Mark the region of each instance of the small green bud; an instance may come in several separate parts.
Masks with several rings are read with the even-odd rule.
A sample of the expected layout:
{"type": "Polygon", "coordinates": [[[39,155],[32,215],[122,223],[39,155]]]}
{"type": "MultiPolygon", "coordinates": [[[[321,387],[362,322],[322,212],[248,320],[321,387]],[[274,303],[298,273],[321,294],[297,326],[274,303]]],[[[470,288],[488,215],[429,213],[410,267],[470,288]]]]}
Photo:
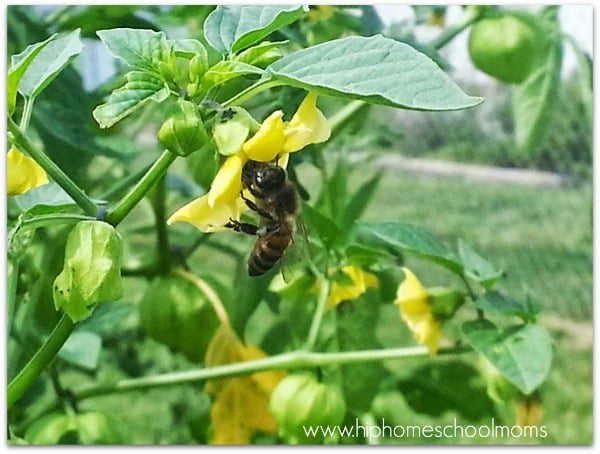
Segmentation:
{"type": "Polygon", "coordinates": [[[110,224],[99,221],[82,221],[77,224],[69,234],[66,245],[64,265],[63,269],[54,281],[53,292],[55,306],[57,310],[62,308],[75,323],[88,317],[98,303],[118,299],[122,296],[123,291],[120,273],[122,258],[122,247],[121,240],[115,229],[110,224]]]}
{"type": "Polygon", "coordinates": [[[198,82],[202,77],[208,68],[208,58],[205,50],[204,53],[198,53],[190,60],[189,65],[189,78],[190,82],[198,82]]]}
{"type": "Polygon", "coordinates": [[[194,103],[179,98],[167,114],[167,119],[161,127],[158,133],[158,139],[162,145],[166,147],[171,152],[180,156],[187,156],[203,147],[208,140],[206,131],[199,111],[197,107],[194,103]]]}
{"type": "Polygon", "coordinates": [[[313,438],[304,431],[310,427],[325,426],[333,427],[340,424],[343,420],[346,410],[345,402],[341,392],[337,387],[319,382],[312,376],[303,374],[298,374],[287,376],[281,381],[273,392],[270,399],[270,408],[277,421],[279,435],[293,444],[312,444],[321,443],[324,439],[324,435],[318,430],[313,438]]]}
{"type": "Polygon", "coordinates": [[[459,290],[442,287],[426,288],[430,298],[428,300],[432,308],[432,312],[437,321],[444,321],[450,319],[465,301],[465,293],[459,290]]]}

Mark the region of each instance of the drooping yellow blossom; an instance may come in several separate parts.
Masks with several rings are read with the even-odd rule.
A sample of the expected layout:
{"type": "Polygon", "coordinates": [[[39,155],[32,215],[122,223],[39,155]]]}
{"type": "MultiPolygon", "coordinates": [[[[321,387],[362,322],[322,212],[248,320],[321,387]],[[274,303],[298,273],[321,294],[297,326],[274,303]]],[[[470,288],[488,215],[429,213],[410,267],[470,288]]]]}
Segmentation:
{"type": "Polygon", "coordinates": [[[399,287],[397,291],[397,295],[395,303],[399,305],[402,319],[406,322],[419,344],[426,346],[432,354],[435,354],[439,348],[441,333],[441,323],[434,318],[429,301],[429,294],[416,277],[409,269],[403,268],[405,279],[399,287]]]}
{"type": "Polygon", "coordinates": [[[211,208],[215,208],[215,204],[232,204],[239,196],[242,188],[241,175],[243,167],[247,160],[243,153],[238,153],[227,158],[217,173],[212,183],[208,196],[208,203],[211,208]]]}
{"type": "Polygon", "coordinates": [[[268,162],[276,159],[279,166],[286,168],[289,153],[297,151],[310,144],[325,142],[330,136],[331,130],[327,119],[316,107],[316,94],[308,94],[303,101],[289,123],[283,122],[283,111],[275,111],[265,119],[256,133],[243,144],[242,150],[226,159],[215,176],[208,194],[191,202],[174,213],[168,220],[168,224],[179,222],[188,222],[205,232],[219,231],[229,219],[239,219],[240,214],[247,208],[240,196],[242,188],[241,177],[244,164],[249,160],[268,162]]]}
{"type": "Polygon", "coordinates": [[[308,94],[288,124],[285,129],[285,142],[283,148],[284,152],[289,153],[297,151],[303,148],[308,144],[325,142],[330,138],[331,130],[329,123],[321,111],[316,108],[317,94],[308,94]]]}
{"type": "Polygon", "coordinates": [[[259,130],[248,140],[242,145],[242,152],[250,159],[255,161],[264,162],[272,161],[283,149],[285,141],[284,124],[283,119],[283,112],[279,110],[272,113],[262,124],[259,130]]]}
{"type": "Polygon", "coordinates": [[[48,179],[44,170],[38,165],[36,161],[20,152],[17,148],[12,147],[7,154],[7,193],[9,196],[18,195],[26,192],[31,189],[48,183],[48,179]]]}
{"type": "Polygon", "coordinates": [[[351,285],[344,285],[337,282],[333,282],[327,303],[327,308],[332,308],[339,304],[343,301],[356,299],[365,292],[368,288],[378,286],[378,281],[375,275],[365,272],[357,266],[346,266],[342,268],[342,272],[348,276],[349,276],[352,281],[351,285]]]}

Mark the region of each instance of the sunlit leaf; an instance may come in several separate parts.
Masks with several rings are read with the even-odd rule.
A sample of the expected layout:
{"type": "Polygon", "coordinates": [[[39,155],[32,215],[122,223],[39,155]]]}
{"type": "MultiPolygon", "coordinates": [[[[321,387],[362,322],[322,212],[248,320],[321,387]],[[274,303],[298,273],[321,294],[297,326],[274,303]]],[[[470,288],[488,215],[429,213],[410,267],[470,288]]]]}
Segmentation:
{"type": "Polygon", "coordinates": [[[235,53],[261,40],[276,30],[297,20],[305,13],[304,7],[296,5],[259,6],[219,5],[207,18],[204,25],[205,36],[210,45],[222,53],[227,52],[235,53]]]}
{"type": "Polygon", "coordinates": [[[30,45],[21,53],[11,57],[11,65],[8,71],[7,82],[7,96],[8,110],[9,114],[13,112],[16,102],[17,89],[22,78],[28,68],[37,56],[57,35],[55,34],[44,41],[30,45]]]}
{"type": "Polygon", "coordinates": [[[169,86],[159,78],[143,72],[137,71],[133,71],[127,74],[127,80],[126,84],[112,93],[106,103],[99,106],[93,111],[93,115],[101,128],[106,128],[110,127],[119,121],[152,101],[160,103],[166,100],[170,94],[169,86]]]}
{"type": "Polygon", "coordinates": [[[28,67],[23,75],[19,84],[18,89],[24,96],[35,97],[56,78],[59,73],[80,53],[83,47],[79,37],[80,30],[77,29],[67,35],[54,39],[43,47],[28,67]]]}
{"type": "Polygon", "coordinates": [[[156,72],[156,64],[164,58],[169,49],[164,32],[156,32],[152,30],[123,28],[115,28],[117,29],[100,30],[96,33],[114,56],[122,60],[133,68],[147,71],[156,72]]]}
{"type": "Polygon", "coordinates": [[[428,57],[406,44],[378,35],[370,38],[355,36],[334,40],[292,53],[282,58],[267,68],[273,79],[289,85],[305,89],[319,94],[361,100],[372,103],[409,109],[440,111],[462,109],[474,106],[482,102],[482,98],[468,96],[428,57]]]}
{"type": "Polygon", "coordinates": [[[381,223],[361,223],[360,228],[362,233],[380,241],[387,245],[400,250],[414,253],[433,261],[458,274],[462,273],[463,267],[459,259],[447,250],[445,246],[436,239],[426,230],[422,228],[411,224],[395,222],[385,222],[381,223]]]}

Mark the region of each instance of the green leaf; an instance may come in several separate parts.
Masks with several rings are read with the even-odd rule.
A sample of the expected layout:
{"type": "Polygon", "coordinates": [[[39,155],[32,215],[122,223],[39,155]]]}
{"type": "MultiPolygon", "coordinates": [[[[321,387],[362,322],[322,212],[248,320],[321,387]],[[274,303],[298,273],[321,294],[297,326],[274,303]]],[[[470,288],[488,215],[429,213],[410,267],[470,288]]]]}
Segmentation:
{"type": "Polygon", "coordinates": [[[484,311],[497,312],[506,315],[513,315],[521,318],[525,322],[534,322],[537,313],[534,307],[524,305],[496,291],[488,291],[479,296],[475,302],[476,307],[484,311]]]}
{"type": "Polygon", "coordinates": [[[394,248],[414,253],[441,265],[457,274],[461,275],[463,271],[463,267],[460,261],[452,254],[436,239],[427,231],[420,227],[411,224],[394,222],[385,222],[381,223],[363,223],[359,224],[360,231],[368,237],[377,239],[394,248]]]}
{"type": "Polygon", "coordinates": [[[466,276],[481,284],[484,288],[489,289],[503,276],[504,272],[502,269],[497,269],[489,262],[473,250],[468,244],[461,240],[458,241],[458,251],[464,267],[466,276]]]}
{"type": "Polygon", "coordinates": [[[112,126],[119,121],[152,101],[160,103],[166,100],[170,96],[170,91],[167,83],[155,76],[139,71],[133,71],[126,74],[127,80],[126,84],[113,92],[106,103],[94,108],[93,115],[101,128],[107,128],[112,126]]]}
{"type": "Polygon", "coordinates": [[[22,211],[32,215],[40,215],[61,212],[72,208],[77,205],[73,200],[58,184],[52,182],[33,189],[23,194],[13,197],[13,199],[22,211]]]}
{"type": "Polygon", "coordinates": [[[302,209],[302,217],[306,224],[309,233],[316,233],[319,238],[328,250],[334,249],[338,246],[343,245],[347,236],[345,232],[331,219],[324,215],[314,208],[307,204],[303,204],[302,209]]]}
{"type": "Polygon", "coordinates": [[[350,225],[359,219],[367,207],[377,188],[382,176],[382,172],[378,172],[361,185],[350,198],[346,204],[342,224],[345,225],[350,225]]]}
{"type": "Polygon", "coordinates": [[[273,42],[265,41],[243,51],[238,54],[235,58],[235,60],[263,68],[271,64],[283,56],[279,50],[278,47],[288,42],[287,41],[273,42]]]}
{"type": "Polygon", "coordinates": [[[441,111],[462,109],[474,106],[482,102],[482,98],[468,96],[428,57],[406,44],[379,35],[368,38],[355,36],[334,40],[298,51],[282,58],[267,68],[271,78],[284,84],[331,96],[362,100],[366,102],[408,109],[441,111]]]}
{"type": "Polygon", "coordinates": [[[468,342],[473,348],[484,356],[509,380],[514,384],[525,394],[529,394],[539,387],[546,377],[550,369],[552,358],[552,340],[545,328],[533,324],[515,325],[499,331],[493,323],[485,320],[463,322],[462,331],[468,342]]]}
{"type": "Polygon", "coordinates": [[[198,54],[206,55],[206,50],[203,44],[199,41],[195,39],[174,39],[176,40],[171,40],[175,54],[179,56],[190,58],[198,54]]]}
{"type": "Polygon", "coordinates": [[[7,82],[7,97],[8,109],[9,115],[13,113],[16,102],[16,96],[19,84],[23,76],[28,68],[37,56],[57,35],[55,34],[44,41],[30,45],[21,53],[11,57],[11,66],[8,71],[7,82]]]}
{"type": "Polygon", "coordinates": [[[210,89],[226,82],[234,78],[250,74],[260,75],[265,74],[263,70],[259,68],[242,62],[228,60],[219,62],[207,70],[201,82],[201,91],[205,93],[210,89]]]}
{"type": "Polygon", "coordinates": [[[562,57],[562,41],[559,36],[552,38],[547,51],[545,61],[537,67],[523,83],[514,89],[512,100],[512,108],[515,125],[515,137],[517,149],[522,155],[526,156],[540,148],[552,114],[560,85],[560,77],[562,57]]]}
{"type": "Polygon", "coordinates": [[[56,38],[43,47],[27,68],[20,81],[18,89],[24,96],[31,97],[35,97],[56,78],[56,77],[81,51],[83,47],[79,37],[80,31],[81,30],[77,29],[67,35],[56,38]]]}
{"type": "Polygon", "coordinates": [[[157,73],[156,67],[159,61],[167,61],[171,50],[168,44],[164,33],[141,29],[119,28],[114,29],[100,30],[96,33],[114,56],[122,60],[133,68],[157,73]]]}
{"type": "Polygon", "coordinates": [[[78,330],[72,333],[58,353],[60,358],[82,368],[89,370],[95,370],[98,365],[102,343],[101,337],[94,333],[78,330]]]}
{"type": "Polygon", "coordinates": [[[496,415],[494,404],[487,394],[486,389],[476,369],[460,360],[452,360],[444,363],[430,363],[411,370],[407,377],[398,380],[396,387],[401,391],[406,402],[414,411],[438,417],[449,411],[454,411],[469,421],[474,422],[479,421],[484,417],[488,417],[496,415]]]}
{"type": "Polygon", "coordinates": [[[210,45],[221,53],[229,52],[235,53],[254,44],[280,28],[297,20],[305,14],[304,6],[293,5],[275,6],[226,6],[220,5],[208,16],[204,24],[205,36],[210,45]]]}

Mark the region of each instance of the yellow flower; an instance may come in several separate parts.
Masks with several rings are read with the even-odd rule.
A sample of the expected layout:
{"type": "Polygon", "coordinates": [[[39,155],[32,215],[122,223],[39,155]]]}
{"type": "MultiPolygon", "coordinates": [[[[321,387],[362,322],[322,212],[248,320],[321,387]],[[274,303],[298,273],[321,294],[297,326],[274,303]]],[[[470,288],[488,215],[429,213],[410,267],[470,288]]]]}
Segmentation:
{"type": "Polygon", "coordinates": [[[284,131],[283,112],[279,110],[272,113],[262,124],[259,130],[248,140],[242,145],[242,150],[250,160],[265,162],[272,161],[283,149],[285,138],[284,131]]]}
{"type": "Polygon", "coordinates": [[[208,203],[211,208],[215,208],[215,204],[222,203],[226,204],[233,203],[239,196],[242,188],[241,177],[243,167],[247,160],[246,156],[241,152],[231,156],[226,159],[213,180],[208,196],[208,203]]]}
{"type": "Polygon", "coordinates": [[[433,355],[439,348],[441,333],[441,323],[433,317],[429,300],[429,294],[416,277],[409,269],[403,268],[405,275],[405,279],[399,287],[397,291],[397,295],[395,303],[399,305],[402,318],[407,324],[409,328],[413,333],[418,343],[427,347],[433,355]]]}
{"type": "Polygon", "coordinates": [[[179,222],[186,222],[192,224],[200,230],[206,233],[227,230],[224,226],[230,219],[239,220],[241,214],[246,207],[244,202],[239,198],[228,203],[219,203],[211,207],[209,203],[209,194],[204,195],[187,204],[178,210],[167,220],[167,224],[179,222]]]}
{"type": "Polygon", "coordinates": [[[329,138],[331,130],[326,118],[316,107],[316,94],[308,94],[289,123],[283,122],[283,112],[278,110],[265,119],[256,133],[242,145],[242,150],[226,159],[215,176],[208,194],[184,206],[169,218],[168,223],[187,222],[206,232],[221,231],[230,218],[239,219],[240,214],[247,208],[240,196],[242,188],[241,177],[244,164],[249,160],[268,162],[276,159],[279,166],[285,168],[289,158],[289,153],[297,151],[312,143],[321,143],[329,138]]]}
{"type": "Polygon", "coordinates": [[[317,109],[316,104],[317,95],[309,93],[305,98],[292,118],[285,128],[285,143],[282,150],[287,153],[294,152],[299,150],[310,144],[324,142],[329,139],[331,133],[331,129],[329,124],[322,112],[317,109]]]}
{"type": "Polygon", "coordinates": [[[13,146],[7,154],[7,194],[11,196],[24,193],[31,189],[48,183],[48,179],[46,173],[33,159],[26,156],[13,146]]]}
{"type": "Polygon", "coordinates": [[[334,281],[331,288],[327,303],[327,308],[332,308],[339,304],[343,301],[355,299],[367,291],[367,289],[378,285],[378,281],[376,276],[372,274],[363,271],[359,268],[355,266],[346,266],[341,269],[343,273],[350,277],[352,283],[348,285],[344,285],[334,281]]]}

